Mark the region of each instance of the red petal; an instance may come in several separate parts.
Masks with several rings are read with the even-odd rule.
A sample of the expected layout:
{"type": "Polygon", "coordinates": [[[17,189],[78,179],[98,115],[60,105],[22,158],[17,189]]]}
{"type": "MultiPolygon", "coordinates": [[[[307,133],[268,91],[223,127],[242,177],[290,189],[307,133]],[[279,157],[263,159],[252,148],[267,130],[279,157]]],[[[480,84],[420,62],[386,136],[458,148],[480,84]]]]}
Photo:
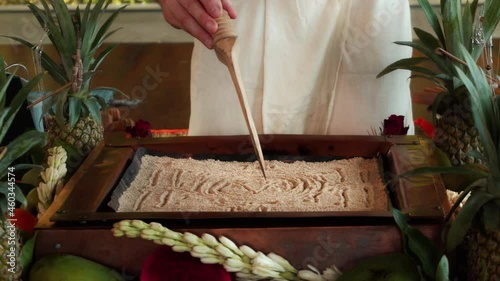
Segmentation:
{"type": "Polygon", "coordinates": [[[432,124],[428,122],[424,119],[420,117],[414,121],[415,125],[422,129],[422,130],[426,135],[432,139],[434,139],[435,133],[435,128],[432,124]]]}
{"type": "Polygon", "coordinates": [[[25,231],[29,233],[33,233],[34,228],[37,223],[37,219],[34,215],[27,211],[26,210],[18,208],[14,210],[14,217],[12,217],[12,223],[19,229],[23,231],[25,231]]]}
{"type": "Polygon", "coordinates": [[[201,263],[199,259],[191,257],[188,253],[177,253],[172,251],[169,247],[165,246],[160,248],[150,255],[144,262],[141,271],[140,281],[145,281],[227,281],[231,281],[231,275],[220,265],[210,265],[201,263]]]}

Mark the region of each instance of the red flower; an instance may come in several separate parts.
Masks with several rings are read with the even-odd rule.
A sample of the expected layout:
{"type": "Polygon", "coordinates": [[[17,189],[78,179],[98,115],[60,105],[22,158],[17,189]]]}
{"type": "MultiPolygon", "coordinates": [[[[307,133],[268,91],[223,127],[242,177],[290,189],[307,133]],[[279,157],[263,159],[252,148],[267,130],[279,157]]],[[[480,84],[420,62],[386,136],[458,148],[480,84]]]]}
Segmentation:
{"type": "Polygon", "coordinates": [[[151,137],[151,128],[150,123],[141,119],[139,120],[138,120],[134,127],[127,127],[126,130],[133,138],[142,138],[151,137]]]}
{"type": "Polygon", "coordinates": [[[404,122],[404,116],[392,115],[389,118],[384,120],[383,127],[383,135],[406,135],[409,129],[409,125],[405,127],[404,122]]]}
{"type": "Polygon", "coordinates": [[[205,264],[201,263],[200,260],[192,257],[187,253],[178,253],[171,250],[170,247],[162,246],[152,253],[144,262],[142,266],[140,280],[143,281],[224,281],[231,281],[231,276],[221,265],[205,264]]]}
{"type": "Polygon", "coordinates": [[[21,230],[29,233],[32,234],[34,228],[37,223],[37,220],[35,216],[26,210],[18,208],[14,210],[14,216],[9,219],[11,219],[11,223],[15,225],[16,227],[17,228],[21,230]]]}
{"type": "Polygon", "coordinates": [[[435,133],[435,128],[432,124],[428,122],[424,119],[420,117],[418,119],[414,121],[415,125],[419,127],[426,135],[432,139],[434,139],[435,133]]]}

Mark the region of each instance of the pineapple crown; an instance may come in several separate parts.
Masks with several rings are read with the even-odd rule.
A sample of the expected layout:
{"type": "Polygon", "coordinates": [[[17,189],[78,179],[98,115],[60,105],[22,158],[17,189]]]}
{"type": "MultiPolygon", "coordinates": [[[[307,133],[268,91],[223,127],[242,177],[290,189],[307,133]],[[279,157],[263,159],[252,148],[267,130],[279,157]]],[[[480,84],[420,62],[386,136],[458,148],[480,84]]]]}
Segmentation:
{"type": "MultiPolygon", "coordinates": [[[[117,47],[117,44],[112,44],[101,50],[104,41],[120,29],[110,30],[112,24],[120,13],[127,6],[122,6],[116,10],[104,21],[104,14],[112,0],[105,0],[89,1],[82,12],[78,6],[74,12],[70,12],[64,0],[40,0],[41,8],[32,3],[26,3],[41,27],[44,29],[57,52],[57,60],[53,59],[45,52],[41,52],[41,65],[56,82],[62,86],[49,96],[57,94],[57,98],[53,98],[46,108],[46,112],[56,104],[56,118],[59,125],[63,127],[67,121],[72,128],[79,118],[90,114],[100,125],[101,121],[100,109],[106,107],[104,100],[100,97],[91,93],[90,89],[91,79],[96,73],[98,68],[110,52],[117,47]]],[[[19,37],[6,36],[34,50],[35,45],[19,37]]]]}
{"type": "MultiPolygon", "coordinates": [[[[6,211],[13,211],[13,207],[7,203],[11,202],[9,198],[14,198],[22,204],[26,204],[26,200],[23,194],[11,179],[15,179],[12,175],[19,166],[11,166],[15,160],[22,156],[33,147],[39,144],[43,144],[47,141],[45,133],[32,130],[24,133],[16,138],[8,144],[0,148],[0,219],[3,220],[6,211]]],[[[44,73],[38,75],[26,83],[19,92],[15,95],[10,104],[6,105],[6,100],[7,90],[12,80],[16,73],[16,69],[7,77],[5,62],[2,56],[0,56],[0,143],[2,143],[4,138],[20,108],[30,92],[38,83],[41,79],[44,73]]]]}
{"type": "Polygon", "coordinates": [[[440,102],[447,96],[454,95],[461,101],[465,88],[457,76],[457,69],[468,71],[464,63],[464,54],[459,50],[464,46],[467,52],[473,59],[475,65],[484,49],[484,41],[491,37],[500,20],[500,0],[485,0],[482,13],[478,12],[479,0],[467,1],[463,5],[461,0],[441,0],[440,8],[441,20],[428,0],[418,0],[421,7],[435,35],[418,28],[413,28],[420,42],[394,42],[398,45],[409,46],[422,53],[423,57],[408,58],[400,60],[386,67],[377,77],[381,77],[396,70],[408,70],[414,72],[410,78],[419,78],[430,80],[443,91],[436,99],[433,105],[434,116],[440,102]],[[437,72],[420,64],[429,62],[439,71],[437,72]],[[485,14],[479,17],[478,14],[485,14]]]}

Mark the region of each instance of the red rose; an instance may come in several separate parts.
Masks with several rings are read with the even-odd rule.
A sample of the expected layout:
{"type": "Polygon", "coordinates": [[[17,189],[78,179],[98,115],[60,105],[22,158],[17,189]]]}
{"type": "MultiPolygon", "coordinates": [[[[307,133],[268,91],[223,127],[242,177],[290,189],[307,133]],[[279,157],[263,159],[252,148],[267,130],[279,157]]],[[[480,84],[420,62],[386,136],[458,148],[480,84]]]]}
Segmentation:
{"type": "Polygon", "coordinates": [[[404,116],[392,115],[389,118],[384,120],[383,126],[384,126],[382,135],[406,135],[409,129],[409,125],[405,127],[404,122],[404,116]]]}
{"type": "Polygon", "coordinates": [[[150,123],[141,119],[139,120],[138,120],[134,127],[127,127],[126,130],[133,138],[142,138],[151,137],[151,128],[150,123]]]}

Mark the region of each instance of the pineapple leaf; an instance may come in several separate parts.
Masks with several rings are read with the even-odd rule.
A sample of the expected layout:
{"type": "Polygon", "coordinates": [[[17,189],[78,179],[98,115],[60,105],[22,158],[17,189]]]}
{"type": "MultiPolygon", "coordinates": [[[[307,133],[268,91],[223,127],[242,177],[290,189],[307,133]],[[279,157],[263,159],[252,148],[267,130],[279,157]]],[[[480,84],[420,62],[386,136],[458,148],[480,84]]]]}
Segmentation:
{"type": "Polygon", "coordinates": [[[441,25],[437,16],[432,6],[428,0],[418,0],[418,1],[428,20],[432,28],[436,34],[440,41],[442,46],[444,47],[446,46],[446,42],[441,25]]]}
{"type": "Polygon", "coordinates": [[[435,280],[438,281],[449,281],[449,263],[447,257],[444,255],[443,255],[438,265],[436,274],[435,276],[435,280]]]}
{"type": "MultiPolygon", "coordinates": [[[[64,44],[67,49],[69,56],[70,60],[72,55],[76,54],[77,45],[77,41],[75,29],[71,14],[70,13],[66,4],[62,1],[51,1],[54,11],[57,16],[59,29],[61,30],[61,34],[65,41],[64,44]]],[[[74,62],[71,60],[70,66],[73,66],[74,62]]],[[[65,69],[71,71],[73,67],[65,69]]],[[[71,73],[66,74],[71,76],[71,73]]]]}
{"type": "Polygon", "coordinates": [[[45,133],[33,130],[24,133],[17,137],[12,142],[7,145],[7,150],[4,156],[0,162],[0,171],[6,171],[7,169],[14,161],[27,152],[33,147],[41,143],[46,144],[46,137],[45,133]]]}
{"type": "Polygon", "coordinates": [[[61,33],[60,29],[53,19],[51,10],[46,1],[47,0],[39,0],[45,10],[42,10],[35,5],[36,4],[29,3],[28,6],[37,19],[42,29],[48,28],[48,35],[50,39],[57,51],[60,57],[62,63],[64,67],[64,74],[66,78],[66,81],[70,81],[71,73],[73,66],[73,62],[71,56],[70,50],[67,49],[65,39],[61,33]]]}
{"type": "Polygon", "coordinates": [[[69,98],[69,112],[72,114],[69,114],[69,124],[70,128],[73,128],[77,122],[79,117],[81,116],[82,103],[82,99],[77,97],[71,96],[69,98]]]}
{"type": "Polygon", "coordinates": [[[84,73],[82,78],[83,84],[91,83],[90,82],[90,81],[94,75],[95,75],[99,72],[95,71],[90,71],[86,73],[84,73]]]}
{"type": "Polygon", "coordinates": [[[105,98],[99,97],[101,96],[94,95],[95,100],[98,102],[100,109],[100,111],[106,112],[107,108],[107,105],[105,100],[103,99],[105,98]]]}
{"type": "Polygon", "coordinates": [[[92,71],[96,71],[97,69],[104,60],[108,54],[118,46],[118,44],[112,44],[108,46],[102,51],[101,51],[95,60],[90,67],[91,72],[92,71]]]}
{"type": "Polygon", "coordinates": [[[93,89],[96,90],[109,90],[115,92],[113,93],[118,93],[125,97],[126,99],[130,99],[130,97],[120,90],[116,88],[112,87],[97,87],[93,89]]]}
{"type": "Polygon", "coordinates": [[[395,42],[395,44],[403,46],[408,46],[413,48],[419,51],[425,55],[434,62],[439,69],[445,73],[449,74],[453,73],[447,60],[441,56],[436,54],[434,50],[420,44],[412,42],[405,42],[397,41],[399,42],[395,42]]]}
{"type": "MultiPolygon", "coordinates": [[[[451,219],[454,215],[457,209],[458,209],[465,199],[470,193],[486,183],[486,179],[479,179],[479,180],[471,184],[461,192],[456,201],[451,208],[445,219],[445,223],[449,223],[451,219]]],[[[443,240],[445,240],[444,237],[443,240]]]]}
{"type": "MultiPolygon", "coordinates": [[[[42,52],[41,57],[42,66],[56,82],[62,85],[63,85],[69,82],[68,78],[64,75],[66,75],[63,69],[60,68],[57,63],[56,63],[44,52],[42,52]]],[[[34,49],[35,47],[34,45],[20,38],[9,36],[3,36],[1,37],[9,38],[18,42],[30,48],[30,49],[34,49]]]]}
{"type": "MultiPolygon", "coordinates": [[[[402,59],[388,66],[381,72],[377,75],[377,79],[383,76],[396,70],[401,69],[411,70],[410,68],[427,61],[429,61],[429,59],[424,57],[421,57],[417,58],[410,58],[402,59]]],[[[433,76],[437,74],[427,69],[419,67],[418,72],[429,75],[433,76]]]]}
{"type": "Polygon", "coordinates": [[[405,232],[408,237],[408,245],[411,251],[418,259],[423,268],[423,270],[426,276],[431,277],[435,276],[437,271],[437,267],[442,256],[442,252],[438,251],[432,241],[419,231],[412,227],[408,227],[405,232]]]}
{"type": "Polygon", "coordinates": [[[472,40],[469,40],[469,38],[472,38],[474,26],[474,20],[475,14],[472,13],[472,9],[471,5],[468,0],[464,6],[464,10],[462,15],[463,35],[464,41],[463,43],[466,49],[470,52],[472,51],[471,48],[472,40]]]}
{"type": "MultiPolygon", "coordinates": [[[[128,5],[124,5],[112,13],[112,14],[103,24],[100,28],[96,36],[95,37],[94,42],[92,42],[92,49],[96,49],[100,47],[102,44],[105,38],[105,36],[113,22],[115,21],[117,17],[127,6],[128,5]]],[[[108,3],[109,5],[109,0],[108,3]]]]}
{"type": "Polygon", "coordinates": [[[466,203],[458,213],[455,219],[451,224],[447,237],[447,249],[450,251],[460,244],[471,226],[474,219],[481,208],[488,202],[492,201],[495,197],[491,194],[488,193],[483,190],[478,190],[472,192],[466,203]]]}
{"type": "Polygon", "coordinates": [[[96,122],[99,126],[100,125],[102,124],[102,120],[100,112],[100,106],[98,102],[96,100],[94,96],[93,98],[85,99],[83,101],[86,108],[89,112],[92,117],[96,122]]]}
{"type": "Polygon", "coordinates": [[[438,39],[436,38],[431,34],[423,30],[418,28],[414,28],[414,31],[417,36],[419,39],[424,45],[434,49],[441,47],[442,47],[438,39]]]}
{"type": "Polygon", "coordinates": [[[500,21],[500,1],[494,0],[486,0],[484,5],[485,12],[483,25],[485,38],[490,38],[493,34],[496,28],[500,21]]]}
{"type": "Polygon", "coordinates": [[[483,206],[482,211],[482,219],[484,227],[488,230],[495,230],[500,228],[500,209],[498,205],[493,201],[490,201],[483,206]]]}
{"type": "Polygon", "coordinates": [[[487,166],[492,171],[499,171],[500,169],[498,161],[498,157],[496,144],[500,137],[498,134],[498,128],[500,120],[496,120],[492,118],[495,114],[495,107],[493,103],[493,94],[484,74],[476,64],[473,59],[462,45],[461,51],[469,68],[469,76],[466,75],[461,69],[457,68],[457,72],[470,94],[473,111],[474,121],[484,147],[484,153],[487,160],[487,166]],[[496,140],[493,139],[495,136],[496,140]]]}
{"type": "Polygon", "coordinates": [[[65,107],[67,99],[68,91],[64,90],[57,96],[56,101],[56,111],[55,113],[56,121],[60,128],[65,128],[66,124],[66,119],[64,115],[65,107]]]}
{"type": "Polygon", "coordinates": [[[444,32],[446,36],[446,45],[448,51],[455,55],[459,53],[457,47],[463,45],[464,40],[463,35],[463,27],[461,11],[461,1],[446,1],[443,14],[443,24],[444,32]]]}

